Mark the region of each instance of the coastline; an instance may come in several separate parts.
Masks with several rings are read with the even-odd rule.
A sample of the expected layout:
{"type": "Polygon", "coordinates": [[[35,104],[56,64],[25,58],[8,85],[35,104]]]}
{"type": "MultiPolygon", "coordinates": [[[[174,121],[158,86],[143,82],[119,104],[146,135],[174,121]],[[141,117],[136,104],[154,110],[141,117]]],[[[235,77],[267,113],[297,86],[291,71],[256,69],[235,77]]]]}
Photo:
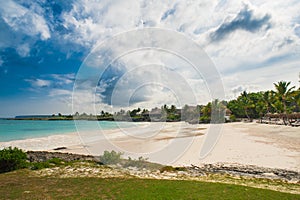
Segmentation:
{"type": "Polygon", "coordinates": [[[134,158],[141,156],[148,158],[150,162],[156,162],[176,166],[189,166],[193,165],[198,166],[205,164],[225,163],[244,165],[254,165],[260,167],[284,169],[300,172],[300,137],[299,128],[274,125],[269,125],[253,123],[230,123],[222,125],[221,135],[214,148],[207,157],[203,159],[199,159],[200,150],[210,125],[208,124],[201,124],[193,125],[181,122],[175,122],[171,123],[141,123],[137,126],[128,128],[98,131],[84,131],[79,134],[75,132],[61,135],[56,135],[45,137],[5,142],[0,142],[0,148],[11,146],[20,148],[27,151],[31,150],[34,151],[64,152],[87,155],[100,155],[106,150],[110,151],[112,150],[124,152],[124,158],[130,156],[134,158]],[[161,153],[164,149],[176,142],[190,145],[174,159],[168,160],[166,153],[175,152],[174,148],[167,152],[161,153]],[[67,147],[58,151],[52,150],[59,147],[67,147]]]}

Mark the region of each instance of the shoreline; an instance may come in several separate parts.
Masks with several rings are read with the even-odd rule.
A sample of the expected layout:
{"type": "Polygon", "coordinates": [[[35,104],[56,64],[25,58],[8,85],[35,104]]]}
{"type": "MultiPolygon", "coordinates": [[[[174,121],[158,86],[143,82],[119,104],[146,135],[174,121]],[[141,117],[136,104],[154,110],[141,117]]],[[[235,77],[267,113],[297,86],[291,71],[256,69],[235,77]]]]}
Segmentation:
{"type": "Polygon", "coordinates": [[[87,155],[100,155],[106,150],[125,151],[124,157],[130,156],[135,159],[141,156],[145,158],[149,158],[149,162],[155,162],[168,165],[179,166],[189,166],[194,165],[223,163],[245,165],[253,165],[261,167],[292,170],[300,173],[300,134],[297,132],[299,128],[253,123],[230,123],[222,125],[221,135],[214,148],[207,157],[203,159],[199,159],[199,153],[204,140],[210,125],[199,124],[195,125],[179,122],[173,122],[171,123],[157,123],[153,124],[145,123],[140,123],[135,127],[109,130],[105,130],[100,133],[96,131],[83,131],[79,136],[76,132],[60,135],[55,135],[46,137],[6,142],[0,142],[0,148],[11,146],[20,148],[29,151],[43,151],[71,153],[87,155]],[[171,153],[175,153],[174,148],[169,151],[163,150],[177,142],[179,144],[183,143],[188,145],[184,151],[178,153],[173,159],[169,159],[171,153]],[[54,148],[65,147],[66,149],[55,151],[54,148]]]}

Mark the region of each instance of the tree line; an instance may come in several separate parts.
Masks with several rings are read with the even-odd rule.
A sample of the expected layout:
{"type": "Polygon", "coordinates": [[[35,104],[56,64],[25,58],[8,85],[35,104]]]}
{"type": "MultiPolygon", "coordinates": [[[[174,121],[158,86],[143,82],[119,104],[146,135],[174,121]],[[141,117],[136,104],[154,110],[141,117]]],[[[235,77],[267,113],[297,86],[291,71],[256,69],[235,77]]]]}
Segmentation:
{"type": "Polygon", "coordinates": [[[248,93],[245,91],[240,94],[237,98],[228,102],[227,107],[232,113],[233,117],[246,118],[250,120],[254,119],[258,119],[263,120],[263,118],[269,117],[281,118],[285,125],[292,123],[292,121],[296,119],[300,119],[299,113],[300,111],[300,88],[296,89],[295,90],[295,86],[290,86],[290,82],[281,81],[274,84],[275,90],[248,93]]]}
{"type": "Polygon", "coordinates": [[[300,120],[300,88],[296,89],[290,82],[282,81],[274,84],[274,90],[255,92],[243,92],[235,99],[228,101],[216,99],[204,105],[198,105],[194,106],[186,105],[181,108],[178,108],[174,105],[164,105],[159,108],[152,108],[151,110],[139,108],[125,111],[124,108],[117,112],[111,113],[102,110],[99,114],[95,115],[83,113],[81,114],[77,112],[72,115],[52,115],[52,117],[42,118],[45,120],[70,120],[74,119],[81,120],[94,120],[117,121],[132,121],[136,122],[151,121],[166,121],[171,122],[182,121],[186,121],[190,123],[221,123],[227,121],[235,121],[243,118],[251,121],[254,119],[260,119],[261,123],[265,118],[276,118],[281,120],[286,125],[290,124],[296,120],[300,120]]]}
{"type": "Polygon", "coordinates": [[[161,108],[155,108],[150,111],[146,109],[139,108],[127,111],[123,110],[112,114],[102,111],[99,117],[104,119],[109,118],[113,118],[114,120],[133,121],[186,121],[192,123],[210,123],[212,120],[212,116],[217,116],[221,119],[213,120],[218,122],[229,121],[234,121],[240,118],[245,118],[251,121],[254,119],[261,119],[268,117],[272,117],[281,118],[285,125],[289,124],[296,119],[300,119],[300,88],[295,89],[295,86],[290,86],[291,82],[281,81],[274,84],[274,90],[255,92],[243,92],[235,99],[228,101],[215,99],[215,100],[204,105],[191,106],[187,105],[180,109],[179,109],[174,105],[169,106],[164,104],[161,108]],[[216,115],[212,112],[218,113],[216,115]]]}

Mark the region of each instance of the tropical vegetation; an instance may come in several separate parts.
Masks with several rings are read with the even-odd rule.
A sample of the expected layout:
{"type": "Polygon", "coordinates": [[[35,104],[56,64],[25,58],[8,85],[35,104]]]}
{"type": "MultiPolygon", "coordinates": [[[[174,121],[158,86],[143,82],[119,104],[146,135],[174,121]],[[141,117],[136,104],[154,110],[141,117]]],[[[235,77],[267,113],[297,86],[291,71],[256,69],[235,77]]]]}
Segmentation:
{"type": "MultiPolygon", "coordinates": [[[[94,120],[117,121],[132,121],[136,122],[151,121],[166,121],[171,122],[182,121],[186,121],[190,123],[221,123],[231,121],[235,121],[239,119],[248,119],[248,121],[252,121],[254,119],[260,119],[261,122],[267,118],[269,119],[273,118],[280,119],[284,125],[289,125],[300,119],[300,88],[295,89],[295,86],[291,86],[291,82],[279,81],[278,83],[274,83],[274,90],[255,92],[250,92],[244,91],[236,98],[229,101],[215,99],[205,105],[194,105],[196,106],[185,105],[181,108],[178,108],[174,105],[164,105],[159,108],[152,108],[151,110],[139,108],[127,111],[123,109],[117,112],[111,113],[102,110],[98,115],[94,115],[85,113],[81,114],[77,112],[73,115],[67,115],[65,116],[60,114],[42,118],[31,117],[34,120],[70,120],[74,119],[79,120],[94,120]]],[[[25,118],[15,118],[18,119],[30,119],[27,117],[25,118]]]]}
{"type": "Polygon", "coordinates": [[[300,110],[300,89],[295,90],[295,87],[290,87],[290,82],[281,81],[274,84],[275,90],[248,93],[245,91],[234,100],[229,101],[226,108],[230,109],[233,115],[239,118],[247,118],[251,121],[253,119],[258,119],[262,120],[267,117],[268,118],[272,117],[281,118],[284,125],[291,124],[293,120],[300,118],[299,114],[300,110]]]}

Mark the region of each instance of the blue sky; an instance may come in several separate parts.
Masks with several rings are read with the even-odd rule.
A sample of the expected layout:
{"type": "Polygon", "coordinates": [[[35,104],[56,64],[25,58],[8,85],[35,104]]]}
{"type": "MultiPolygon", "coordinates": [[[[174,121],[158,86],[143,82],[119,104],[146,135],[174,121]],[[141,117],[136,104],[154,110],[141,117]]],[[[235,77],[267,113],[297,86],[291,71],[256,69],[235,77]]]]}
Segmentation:
{"type": "MultiPolygon", "coordinates": [[[[300,70],[300,1],[288,0],[261,1],[257,0],[240,1],[230,0],[159,1],[87,0],[56,1],[39,0],[35,1],[21,0],[7,0],[0,3],[0,117],[31,114],[73,113],[72,104],[73,85],[82,64],[91,51],[99,44],[117,34],[134,29],[142,29],[148,27],[162,28],[176,31],[197,43],[207,54],[220,74],[227,99],[231,99],[244,90],[251,91],[269,90],[273,88],[273,83],[282,80],[291,81],[293,85],[298,86],[298,74],[300,70]]],[[[111,98],[116,90],[120,93],[115,104],[116,109],[127,106],[122,104],[124,94],[140,82],[131,81],[142,77],[156,77],[160,74],[162,69],[151,66],[147,70],[128,73],[123,72],[129,69],[124,65],[133,64],[132,59],[141,58],[135,62],[141,63],[145,56],[138,53],[133,56],[125,58],[107,69],[102,79],[97,81],[97,93],[84,93],[80,102],[88,104],[92,98],[98,110],[112,108],[111,98]],[[128,76],[122,79],[123,74],[128,76]]],[[[176,94],[166,88],[154,84],[136,90],[131,98],[131,103],[127,107],[144,106],[148,107],[157,106],[161,103],[176,103],[176,94]]],[[[199,103],[205,103],[210,100],[209,95],[204,83],[194,79],[190,83],[199,103]]],[[[167,66],[171,66],[172,70],[186,78],[188,73],[184,67],[184,63],[165,58],[154,62],[167,66]]],[[[81,107],[80,112],[92,112],[87,108],[81,107]]],[[[157,58],[163,55],[151,52],[157,58]]]]}

